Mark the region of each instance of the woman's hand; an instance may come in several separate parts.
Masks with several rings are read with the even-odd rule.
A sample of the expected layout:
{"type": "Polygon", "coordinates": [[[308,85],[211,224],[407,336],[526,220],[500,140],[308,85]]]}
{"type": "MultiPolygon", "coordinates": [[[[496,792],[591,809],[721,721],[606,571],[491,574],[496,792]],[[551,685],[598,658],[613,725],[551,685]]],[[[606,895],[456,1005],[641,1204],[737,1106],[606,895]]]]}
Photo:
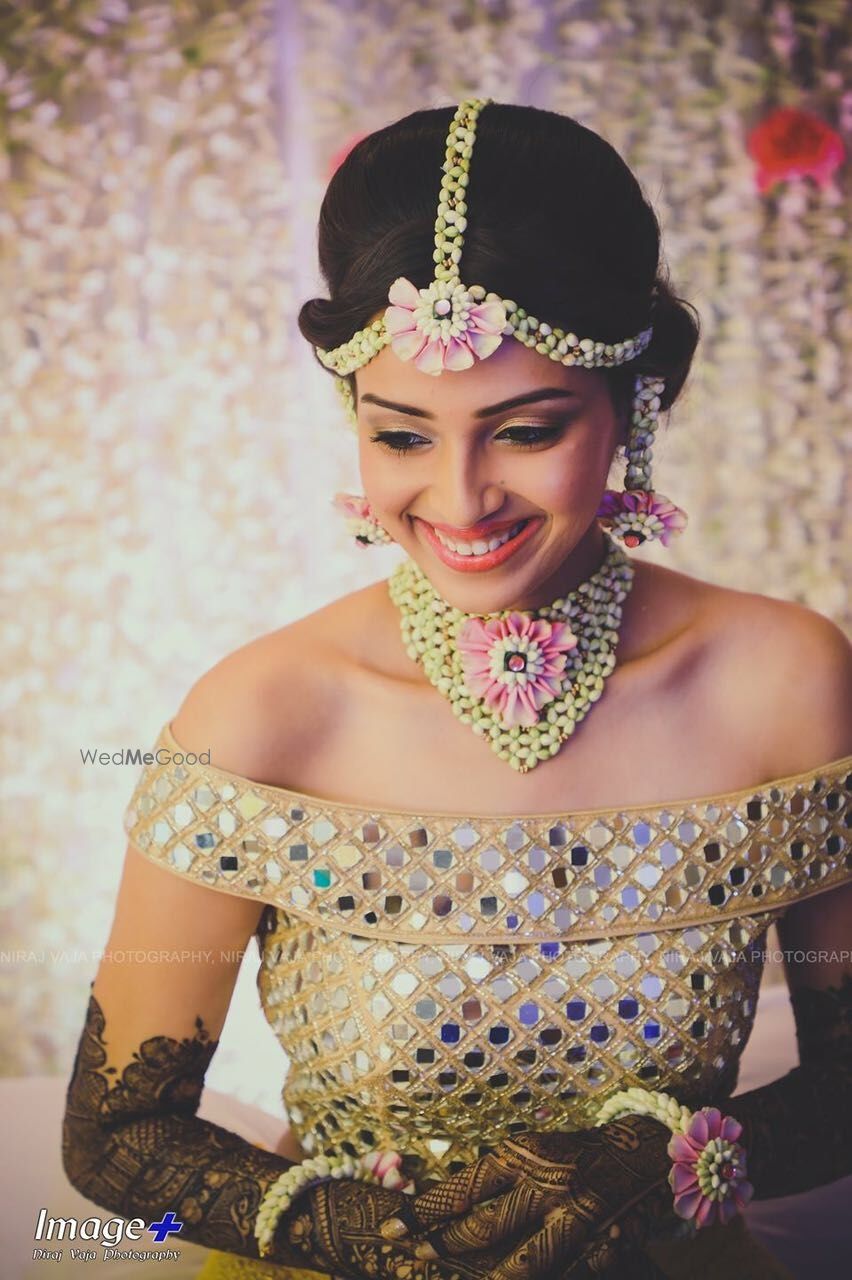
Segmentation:
{"type": "Polygon", "coordinates": [[[484,1250],[503,1255],[488,1274],[489,1280],[533,1280],[550,1274],[557,1265],[563,1278],[604,1273],[629,1251],[634,1253],[655,1230],[678,1223],[668,1178],[672,1162],[666,1151],[672,1134],[665,1124],[645,1115],[628,1115],[599,1127],[566,1133],[527,1133],[505,1141],[487,1155],[418,1196],[406,1197],[396,1217],[407,1231],[403,1234],[390,1223],[381,1223],[381,1234],[400,1243],[409,1236],[428,1232],[428,1239],[412,1243],[415,1257],[465,1261],[484,1250]]]}
{"type": "Polygon", "coordinates": [[[356,1180],[340,1179],[319,1183],[305,1189],[282,1217],[275,1232],[282,1254],[292,1259],[294,1250],[303,1254],[305,1266],[313,1269],[322,1264],[332,1275],[374,1280],[482,1280],[497,1263],[502,1250],[488,1251],[459,1260],[427,1260],[414,1257],[409,1242],[391,1242],[379,1232],[379,1223],[390,1215],[399,1215],[411,1197],[399,1191],[356,1180]]]}

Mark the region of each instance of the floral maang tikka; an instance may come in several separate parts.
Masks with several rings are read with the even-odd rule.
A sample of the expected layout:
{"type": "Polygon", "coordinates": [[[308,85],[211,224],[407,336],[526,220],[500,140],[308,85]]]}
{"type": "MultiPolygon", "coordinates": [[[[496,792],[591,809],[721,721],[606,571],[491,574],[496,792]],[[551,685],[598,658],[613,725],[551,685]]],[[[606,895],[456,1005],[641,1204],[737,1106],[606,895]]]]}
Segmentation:
{"type": "MultiPolygon", "coordinates": [[[[531,316],[513,300],[505,299],[479,285],[465,286],[459,278],[467,209],[469,172],[478,115],[491,99],[469,98],[458,105],[448,133],[435,228],[435,276],[428,288],[420,289],[404,276],[393,281],[383,316],[355,333],[350,340],[331,350],[315,348],[322,364],[337,375],[336,384],[352,427],[358,427],[354,402],[347,376],[365,365],[388,344],[402,361],[412,360],[419,370],[433,375],[467,368],[492,354],[510,334],[530,348],[565,366],[614,367],[640,356],[651,341],[653,326],[621,342],[607,344],[560,329],[531,316]]],[[[635,379],[624,491],[606,489],[596,514],[601,526],[630,549],[658,537],[665,546],[686,527],[687,514],[651,486],[651,456],[664,381],[656,376],[642,375],[635,379]]],[[[363,495],[340,493],[333,500],[360,546],[387,544],[394,541],[375,517],[363,495]]]]}

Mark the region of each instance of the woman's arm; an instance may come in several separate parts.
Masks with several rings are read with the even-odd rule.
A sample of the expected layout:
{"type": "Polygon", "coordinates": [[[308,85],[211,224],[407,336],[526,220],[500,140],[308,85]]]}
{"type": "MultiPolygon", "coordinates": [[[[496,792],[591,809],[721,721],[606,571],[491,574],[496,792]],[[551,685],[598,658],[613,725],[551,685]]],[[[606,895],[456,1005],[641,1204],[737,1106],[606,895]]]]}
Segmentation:
{"type": "MultiPolygon", "coordinates": [[[[259,1256],[253,1223],[265,1191],[293,1162],[197,1116],[205,1075],[216,1049],[244,951],[258,925],[263,903],[203,887],[160,867],[131,846],[127,850],[107,949],[93,982],[67,1094],[62,1134],[62,1161],[70,1183],[84,1195],[114,1213],[151,1222],[171,1211],[183,1226],[178,1238],[252,1258],[259,1256]]],[[[240,770],[239,735],[256,744],[244,698],[238,710],[224,688],[214,697],[191,695],[181,714],[181,744],[191,751],[211,750],[214,758],[228,756],[228,767],[240,770]],[[230,721],[241,726],[235,731],[220,729],[230,721]]],[[[331,1236],[337,1196],[325,1196],[326,1220],[304,1215],[313,1194],[308,1188],[281,1219],[269,1261],[341,1273],[346,1269],[321,1248],[318,1227],[331,1236]]],[[[350,1188],[364,1206],[376,1205],[382,1216],[394,1212],[402,1194],[359,1182],[350,1188]]],[[[364,1211],[365,1233],[369,1232],[369,1214],[364,1211]]]]}
{"type": "MultiPolygon", "coordinates": [[[[292,1162],[196,1116],[207,1069],[216,1049],[239,968],[239,958],[257,925],[263,904],[198,887],[157,867],[128,846],[110,939],[92,987],[67,1094],[62,1134],[63,1165],[70,1182],[85,1196],[112,1212],[150,1222],[171,1211],[182,1225],[180,1238],[254,1258],[259,1257],[253,1223],[264,1192],[292,1162]],[[184,952],[188,959],[157,959],[184,952]]],[[[304,1255],[280,1252],[278,1260],[305,1263],[304,1255]]]]}
{"type": "MultiPolygon", "coordinates": [[[[670,1130],[655,1118],[630,1114],[588,1131],[519,1134],[444,1182],[405,1203],[396,1218],[409,1232],[401,1238],[388,1223],[384,1228],[397,1240],[422,1237],[419,1254],[447,1261],[469,1256],[471,1250],[512,1246],[487,1280],[509,1280],[523,1263],[525,1277],[544,1277],[561,1261],[566,1277],[575,1275],[569,1265],[586,1249],[601,1267],[613,1266],[621,1255],[638,1252],[654,1230],[672,1225],[672,1192],[668,1182],[670,1130]],[[615,1226],[615,1239],[606,1235],[615,1226]]],[[[852,927],[852,884],[789,907],[779,929],[787,965],[800,1054],[800,1066],[767,1086],[713,1104],[742,1123],[748,1175],[756,1200],[795,1194],[852,1174],[852,1125],[848,1101],[852,1088],[852,969],[847,956],[852,927]],[[798,951],[813,958],[802,963],[790,960],[798,951]]]]}
{"type": "Polygon", "coordinates": [[[796,1025],[800,1065],[776,1081],[726,1101],[721,1108],[743,1124],[742,1140],[748,1153],[748,1174],[757,1200],[795,1194],[852,1174],[852,1059],[852,965],[849,952],[852,935],[852,885],[847,885],[792,905],[777,926],[796,1025]]]}
{"type": "MultiPolygon", "coordinates": [[[[848,1101],[852,1088],[852,885],[845,885],[792,904],[777,925],[796,1026],[800,1065],[782,1078],[725,1102],[724,1109],[743,1124],[749,1176],[756,1200],[794,1194],[852,1173],[852,1131],[848,1101]]],[[[797,604],[773,602],[769,618],[781,625],[753,630],[756,661],[741,666],[750,674],[750,694],[743,683],[737,695],[753,697],[754,716],[772,747],[772,776],[781,777],[807,769],[815,762],[841,759],[852,752],[852,645],[842,630],[827,617],[797,604]]],[[[820,851],[821,833],[813,830],[814,851],[820,851]]]]}

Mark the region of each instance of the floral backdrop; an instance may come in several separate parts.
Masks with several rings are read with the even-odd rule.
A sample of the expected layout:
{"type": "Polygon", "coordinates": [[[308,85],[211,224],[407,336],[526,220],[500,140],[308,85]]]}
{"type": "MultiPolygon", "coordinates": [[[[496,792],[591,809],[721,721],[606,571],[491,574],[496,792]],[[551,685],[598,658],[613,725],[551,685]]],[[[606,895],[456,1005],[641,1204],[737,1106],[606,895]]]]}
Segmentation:
{"type": "MultiPolygon", "coordinates": [[[[659,0],[289,0],[162,0],[20,0],[0,5],[0,270],[4,303],[0,313],[5,687],[3,831],[2,1073],[66,1074],[109,923],[123,855],[121,816],[136,770],[83,764],[80,749],[148,745],[196,677],[228,650],[387,573],[397,560],[393,548],[360,553],[329,508],[332,493],[358,487],[355,450],[329,376],[317,367],[294,322],[301,301],[321,290],[314,262],[316,213],[327,178],[352,139],[420,106],[448,105],[471,93],[563,111],[605,135],[630,162],[658,211],[675,286],[698,307],[705,331],[688,390],[655,446],[655,483],[690,514],[689,530],[667,550],[653,543],[641,555],[717,583],[804,602],[848,627],[850,347],[849,143],[852,132],[852,16],[846,0],[698,0],[682,7],[659,0]]],[[[283,1064],[257,1005],[249,954],[209,1082],[276,1111],[283,1064]]]]}

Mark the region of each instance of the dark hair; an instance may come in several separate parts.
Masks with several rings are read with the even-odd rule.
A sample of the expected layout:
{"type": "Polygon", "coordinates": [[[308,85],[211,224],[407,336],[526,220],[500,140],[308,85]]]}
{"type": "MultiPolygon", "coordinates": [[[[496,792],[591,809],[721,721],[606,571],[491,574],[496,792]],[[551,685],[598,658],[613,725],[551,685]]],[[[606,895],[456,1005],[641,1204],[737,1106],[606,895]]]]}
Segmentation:
{"type": "MultiPolygon", "coordinates": [[[[548,323],[609,344],[635,335],[653,322],[653,339],[643,354],[619,367],[598,370],[606,377],[619,416],[629,409],[634,379],[640,372],[666,378],[661,408],[671,408],[686,380],[701,331],[696,310],[674,294],[660,256],[660,225],[635,176],[610,143],[569,116],[529,106],[490,102],[479,115],[471,160],[467,219],[460,268],[464,284],[482,284],[548,323]]],[[[396,276],[406,276],[422,289],[433,280],[434,225],[448,129],[456,107],[444,107],[414,112],[358,141],[332,176],[321,207],[318,238],[319,264],[331,298],[307,300],[297,316],[301,334],[313,345],[330,350],[346,341],[387,305],[387,291],[396,276]]]]}

